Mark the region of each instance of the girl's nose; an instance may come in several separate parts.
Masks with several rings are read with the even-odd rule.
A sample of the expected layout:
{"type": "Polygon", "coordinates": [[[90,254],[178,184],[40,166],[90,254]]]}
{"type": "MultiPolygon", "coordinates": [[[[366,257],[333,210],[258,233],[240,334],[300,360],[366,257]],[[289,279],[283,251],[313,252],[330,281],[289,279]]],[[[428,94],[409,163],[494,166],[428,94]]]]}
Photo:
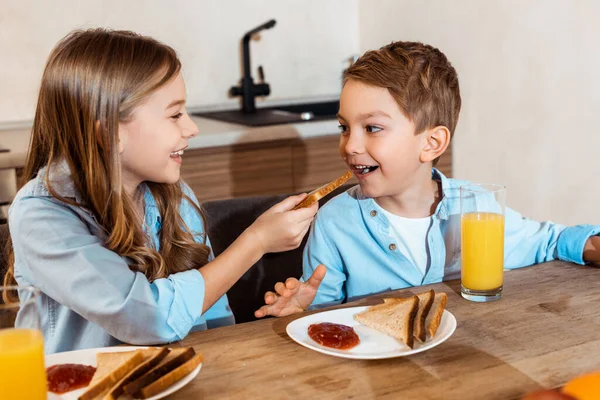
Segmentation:
{"type": "Polygon", "coordinates": [[[187,138],[191,138],[196,136],[197,135],[199,131],[197,126],[188,114],[186,114],[186,120],[187,118],[185,125],[182,130],[183,133],[183,137],[187,138]]]}

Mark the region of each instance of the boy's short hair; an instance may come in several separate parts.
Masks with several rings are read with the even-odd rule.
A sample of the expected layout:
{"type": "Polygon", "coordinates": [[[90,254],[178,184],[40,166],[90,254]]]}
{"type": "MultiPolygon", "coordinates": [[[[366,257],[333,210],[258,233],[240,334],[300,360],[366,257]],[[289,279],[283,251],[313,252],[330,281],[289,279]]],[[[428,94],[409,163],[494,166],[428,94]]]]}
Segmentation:
{"type": "Polygon", "coordinates": [[[398,104],[405,116],[415,124],[415,132],[420,133],[427,129],[439,126],[446,126],[452,137],[457,124],[461,103],[458,77],[454,68],[443,53],[432,46],[417,42],[405,42],[400,41],[392,43],[377,50],[368,51],[343,73],[343,84],[350,80],[359,81],[366,84],[378,87],[387,88],[398,104]]]}

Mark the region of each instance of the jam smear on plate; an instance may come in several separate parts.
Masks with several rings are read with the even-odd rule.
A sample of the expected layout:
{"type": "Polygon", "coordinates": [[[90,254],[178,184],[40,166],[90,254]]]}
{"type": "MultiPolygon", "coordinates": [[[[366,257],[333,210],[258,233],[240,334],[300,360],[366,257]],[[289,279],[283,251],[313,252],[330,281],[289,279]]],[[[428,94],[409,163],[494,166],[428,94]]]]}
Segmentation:
{"type": "Polygon", "coordinates": [[[91,366],[79,364],[59,364],[47,368],[46,371],[48,383],[48,390],[54,393],[60,394],[64,393],[87,386],[88,386],[97,368],[91,366]]]}
{"type": "Polygon", "coordinates": [[[342,350],[347,350],[352,348],[359,344],[360,340],[353,328],[345,325],[325,322],[326,323],[313,324],[309,326],[308,331],[309,336],[316,342],[324,346],[342,350]]]}

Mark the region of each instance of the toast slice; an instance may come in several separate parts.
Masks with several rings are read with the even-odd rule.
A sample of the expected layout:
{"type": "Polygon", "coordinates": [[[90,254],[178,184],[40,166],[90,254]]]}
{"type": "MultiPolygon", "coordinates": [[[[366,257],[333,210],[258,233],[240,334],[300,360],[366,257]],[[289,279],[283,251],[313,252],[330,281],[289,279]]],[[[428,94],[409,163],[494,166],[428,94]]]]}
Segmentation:
{"type": "Polygon", "coordinates": [[[194,357],[195,353],[194,349],[190,347],[178,348],[172,349],[166,357],[156,366],[145,374],[133,381],[125,385],[123,388],[125,392],[130,395],[137,395],[141,389],[149,385],[188,361],[194,357]]]}
{"type": "Polygon", "coordinates": [[[146,399],[157,394],[178,381],[193,371],[199,364],[203,362],[203,354],[196,354],[195,356],[148,385],[141,389],[134,397],[137,398],[146,399]]]}
{"type": "Polygon", "coordinates": [[[426,319],[434,302],[435,294],[434,290],[429,290],[429,291],[416,294],[419,299],[419,308],[415,318],[414,331],[414,336],[418,341],[422,343],[426,341],[427,335],[426,328],[425,330],[426,319]]]}
{"type": "Polygon", "coordinates": [[[340,177],[310,192],[304,200],[294,207],[294,210],[306,207],[309,207],[342,185],[350,179],[354,175],[350,170],[340,177]]]}
{"type": "Polygon", "coordinates": [[[97,353],[97,369],[88,388],[78,399],[85,400],[96,399],[113,386],[117,382],[122,379],[125,375],[144,360],[143,350],[137,350],[137,351],[101,353],[97,353]]]}
{"type": "Polygon", "coordinates": [[[433,303],[430,310],[429,314],[426,319],[426,327],[427,331],[432,338],[435,334],[440,324],[443,313],[447,303],[447,297],[446,293],[441,292],[435,294],[433,303]]]}
{"type": "Polygon", "coordinates": [[[409,298],[397,299],[374,306],[365,311],[355,315],[354,319],[364,325],[391,336],[405,343],[408,347],[412,349],[414,345],[413,328],[414,330],[414,320],[418,311],[419,299],[416,295],[409,298]]]}
{"type": "Polygon", "coordinates": [[[117,400],[124,392],[124,386],[138,379],[157,365],[167,356],[170,351],[168,348],[150,348],[144,351],[144,361],[132,370],[122,379],[110,388],[109,392],[104,396],[103,400],[117,400]]]}

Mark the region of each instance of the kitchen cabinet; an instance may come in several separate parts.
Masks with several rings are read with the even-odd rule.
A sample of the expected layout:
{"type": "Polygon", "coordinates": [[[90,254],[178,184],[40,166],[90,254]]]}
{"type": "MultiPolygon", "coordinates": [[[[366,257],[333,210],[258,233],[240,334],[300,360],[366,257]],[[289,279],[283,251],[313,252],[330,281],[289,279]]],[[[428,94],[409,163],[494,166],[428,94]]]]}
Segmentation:
{"type": "MultiPolygon", "coordinates": [[[[311,190],[343,174],[347,169],[346,164],[342,161],[338,151],[339,135],[329,135],[305,139],[293,139],[237,145],[186,150],[182,167],[182,177],[190,186],[200,201],[241,197],[292,193],[311,190]]],[[[452,176],[451,147],[440,159],[438,167],[446,176],[452,176]]],[[[351,179],[350,183],[357,183],[356,177],[351,179]]]]}

